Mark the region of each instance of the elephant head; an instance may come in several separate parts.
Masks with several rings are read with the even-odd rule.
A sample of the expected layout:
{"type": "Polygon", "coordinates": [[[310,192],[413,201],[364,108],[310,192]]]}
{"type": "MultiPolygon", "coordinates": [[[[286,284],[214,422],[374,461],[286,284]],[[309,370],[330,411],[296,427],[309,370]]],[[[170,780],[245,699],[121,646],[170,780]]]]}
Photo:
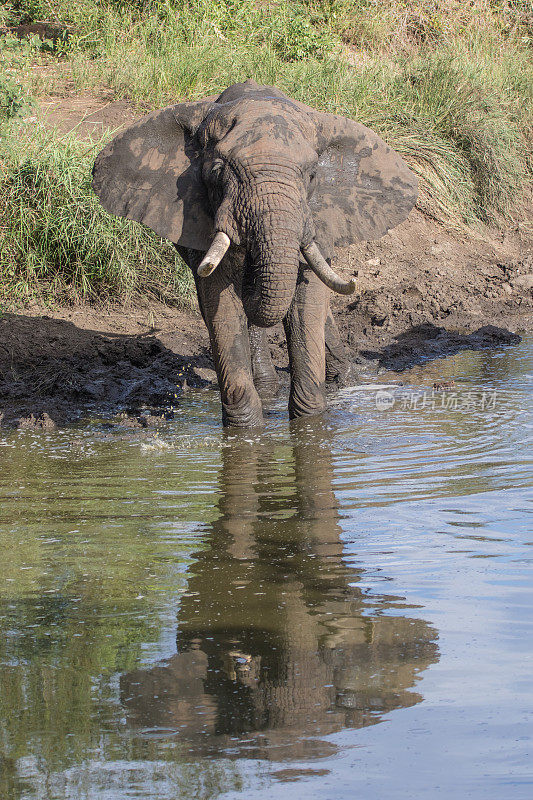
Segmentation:
{"type": "Polygon", "coordinates": [[[273,87],[259,87],[253,80],[227,88],[219,97],[175,105],[151,114],[116,137],[99,155],[94,166],[93,186],[104,207],[113,214],[140,221],[177,245],[207,252],[198,270],[200,276],[207,276],[218,264],[231,243],[244,248],[243,302],[249,321],[264,328],[278,323],[286,314],[295,290],[300,262],[308,264],[331,289],[347,294],[354,290],[354,281],[344,282],[328,264],[335,245],[344,246],[356,241],[378,238],[406,218],[416,199],[417,181],[401,158],[374,133],[362,125],[342,117],[316,111],[289,98],[273,87]]]}

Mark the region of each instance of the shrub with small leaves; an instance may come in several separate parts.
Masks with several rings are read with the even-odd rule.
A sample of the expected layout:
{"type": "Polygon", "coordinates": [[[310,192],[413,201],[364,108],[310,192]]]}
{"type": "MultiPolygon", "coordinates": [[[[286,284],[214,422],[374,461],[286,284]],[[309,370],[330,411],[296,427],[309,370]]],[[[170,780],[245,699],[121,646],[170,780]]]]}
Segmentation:
{"type": "Polygon", "coordinates": [[[21,88],[14,80],[7,78],[0,78],[0,119],[8,119],[17,116],[33,104],[31,98],[27,97],[21,88]]]}
{"type": "Polygon", "coordinates": [[[265,14],[267,33],[267,39],[278,56],[285,62],[292,62],[310,58],[323,59],[334,47],[335,39],[329,31],[321,30],[314,25],[310,15],[304,5],[293,4],[289,5],[282,4],[273,10],[269,9],[265,14]]]}

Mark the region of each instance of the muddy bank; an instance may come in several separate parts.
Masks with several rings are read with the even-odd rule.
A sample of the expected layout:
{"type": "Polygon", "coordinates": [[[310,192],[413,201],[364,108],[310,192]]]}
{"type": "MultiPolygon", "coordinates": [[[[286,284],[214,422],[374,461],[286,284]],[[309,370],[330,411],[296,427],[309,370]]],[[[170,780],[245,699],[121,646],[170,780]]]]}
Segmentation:
{"type": "MultiPolygon", "coordinates": [[[[438,358],[460,350],[514,345],[533,325],[533,277],[531,248],[519,231],[499,238],[461,238],[415,212],[407,222],[378,242],[359,245],[339,255],[337,267],[346,275],[357,272],[358,287],[354,300],[336,299],[333,306],[353,366],[352,379],[380,370],[401,370],[425,360],[438,358]]],[[[215,384],[206,330],[197,311],[185,312],[159,305],[115,309],[84,307],[42,311],[39,307],[0,314],[0,425],[49,429],[74,420],[88,413],[121,414],[120,424],[139,425],[165,424],[184,391],[215,384]]],[[[283,333],[278,327],[271,332],[272,354],[283,378],[281,391],[287,391],[287,359],[283,333]]]]}
{"type": "Polygon", "coordinates": [[[110,413],[121,410],[135,415],[145,408],[167,416],[176,400],[190,386],[210,386],[214,374],[199,316],[160,308],[156,309],[159,323],[154,324],[154,309],[118,310],[114,311],[86,308],[58,310],[53,316],[35,309],[18,313],[5,313],[0,316],[0,424],[49,429],[92,412],[110,413]]]}
{"type": "MultiPolygon", "coordinates": [[[[357,273],[357,289],[354,299],[334,298],[333,306],[352,365],[351,380],[382,369],[401,370],[426,359],[435,359],[463,349],[475,349],[515,344],[521,332],[531,330],[533,323],[533,231],[522,226],[506,231],[452,232],[415,210],[405,223],[377,242],[360,244],[338,254],[336,269],[346,276],[357,273]]],[[[50,429],[88,413],[121,414],[120,425],[163,425],[182,394],[192,387],[210,386],[215,382],[206,330],[197,311],[187,313],[159,305],[115,309],[77,308],[0,311],[0,425],[50,429]]],[[[135,120],[143,111],[124,101],[116,101],[110,91],[74,96],[66,89],[41,100],[39,114],[42,123],[63,135],[70,133],[83,141],[92,141],[135,120]]],[[[287,392],[287,352],[281,329],[271,331],[272,355],[283,379],[281,392],[287,392]]]]}

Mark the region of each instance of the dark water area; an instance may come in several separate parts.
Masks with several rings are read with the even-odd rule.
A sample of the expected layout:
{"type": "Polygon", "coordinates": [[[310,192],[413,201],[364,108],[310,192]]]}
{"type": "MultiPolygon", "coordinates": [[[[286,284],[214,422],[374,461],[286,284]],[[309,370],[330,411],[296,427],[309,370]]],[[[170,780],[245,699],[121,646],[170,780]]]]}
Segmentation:
{"type": "Polygon", "coordinates": [[[216,392],[194,392],[181,402],[174,420],[158,432],[126,430],[95,420],[57,432],[3,432],[0,439],[0,798],[8,800],[176,800],[183,798],[369,798],[460,797],[522,800],[533,796],[533,631],[532,420],[533,342],[496,350],[464,353],[334,394],[325,417],[289,424],[283,398],[271,405],[263,432],[236,435],[221,430],[216,392]]]}

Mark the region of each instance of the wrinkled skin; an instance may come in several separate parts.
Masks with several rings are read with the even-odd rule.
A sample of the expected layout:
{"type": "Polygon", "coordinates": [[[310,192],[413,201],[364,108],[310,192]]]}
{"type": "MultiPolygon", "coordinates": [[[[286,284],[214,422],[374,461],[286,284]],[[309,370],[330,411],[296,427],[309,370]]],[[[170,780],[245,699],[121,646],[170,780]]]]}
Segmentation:
{"type": "Polygon", "coordinates": [[[291,380],[289,411],[290,418],[319,413],[325,408],[325,380],[338,380],[347,370],[347,359],[329,307],[330,290],[307,264],[302,252],[318,244],[321,258],[330,260],[336,245],[379,236],[406,217],[416,198],[416,181],[399,157],[371,131],[349,120],[317,112],[284,96],[279,90],[249,82],[230,87],[217,98],[182,104],[151,115],[115,139],[100,155],[95,163],[93,186],[108,211],[143,222],[173,242],[195,277],[201,311],[208,330],[221,393],[224,424],[244,427],[262,424],[262,399],[277,390],[277,378],[271,362],[265,329],[283,321],[288,346],[291,380]],[[202,277],[201,262],[216,231],[228,237],[229,250],[211,274],[202,277]]]}

